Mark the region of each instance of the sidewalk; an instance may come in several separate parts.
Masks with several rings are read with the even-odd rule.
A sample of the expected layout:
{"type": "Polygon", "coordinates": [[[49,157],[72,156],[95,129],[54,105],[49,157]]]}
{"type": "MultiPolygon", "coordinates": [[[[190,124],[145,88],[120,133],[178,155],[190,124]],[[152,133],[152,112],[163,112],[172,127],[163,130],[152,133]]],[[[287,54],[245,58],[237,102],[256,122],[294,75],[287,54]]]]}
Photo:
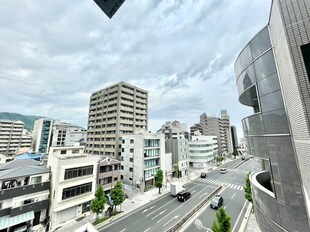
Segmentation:
{"type": "Polygon", "coordinates": [[[255,214],[251,213],[249,217],[248,222],[246,227],[245,232],[261,232],[261,231],[257,223],[255,216],[255,214]]]}

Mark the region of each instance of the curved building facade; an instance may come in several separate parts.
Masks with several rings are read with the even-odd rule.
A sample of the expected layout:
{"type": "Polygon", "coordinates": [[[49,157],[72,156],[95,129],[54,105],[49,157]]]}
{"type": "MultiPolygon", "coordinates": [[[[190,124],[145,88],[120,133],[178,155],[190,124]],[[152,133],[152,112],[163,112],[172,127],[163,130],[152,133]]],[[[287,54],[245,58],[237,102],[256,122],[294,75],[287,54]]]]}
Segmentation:
{"type": "Polygon", "coordinates": [[[263,171],[254,173],[250,176],[255,214],[258,223],[262,231],[266,232],[279,231],[310,231],[309,222],[310,159],[310,144],[309,140],[310,130],[310,105],[309,58],[310,28],[309,23],[310,1],[304,0],[273,0],[268,25],[264,28],[247,44],[238,57],[235,64],[235,70],[240,103],[253,108],[253,114],[242,120],[244,135],[246,139],[248,153],[260,158],[263,171]]]}

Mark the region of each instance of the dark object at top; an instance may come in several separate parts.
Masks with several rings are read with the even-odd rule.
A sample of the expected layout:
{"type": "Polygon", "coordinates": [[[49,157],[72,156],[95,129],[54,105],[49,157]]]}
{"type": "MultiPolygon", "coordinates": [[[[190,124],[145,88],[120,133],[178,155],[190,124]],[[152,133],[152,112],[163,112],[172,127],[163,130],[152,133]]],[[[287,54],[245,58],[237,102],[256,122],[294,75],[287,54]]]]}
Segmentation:
{"type": "Polygon", "coordinates": [[[207,173],[203,173],[205,172],[201,173],[200,177],[202,178],[206,178],[207,177],[207,173]]]}
{"type": "Polygon", "coordinates": [[[111,19],[113,16],[117,11],[123,3],[126,0],[94,0],[95,2],[107,16],[111,19]]]}

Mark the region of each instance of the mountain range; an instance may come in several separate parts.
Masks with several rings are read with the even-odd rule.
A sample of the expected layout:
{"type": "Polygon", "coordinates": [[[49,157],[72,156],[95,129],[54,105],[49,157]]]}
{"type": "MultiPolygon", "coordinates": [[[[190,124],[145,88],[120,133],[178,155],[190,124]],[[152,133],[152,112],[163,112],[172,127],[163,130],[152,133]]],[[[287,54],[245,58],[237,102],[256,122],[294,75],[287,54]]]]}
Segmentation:
{"type": "Polygon", "coordinates": [[[28,131],[32,131],[34,127],[34,123],[37,119],[42,118],[42,116],[28,115],[24,115],[16,113],[2,112],[0,112],[0,119],[7,120],[17,121],[21,121],[25,123],[25,124],[24,128],[28,130],[28,131]]]}

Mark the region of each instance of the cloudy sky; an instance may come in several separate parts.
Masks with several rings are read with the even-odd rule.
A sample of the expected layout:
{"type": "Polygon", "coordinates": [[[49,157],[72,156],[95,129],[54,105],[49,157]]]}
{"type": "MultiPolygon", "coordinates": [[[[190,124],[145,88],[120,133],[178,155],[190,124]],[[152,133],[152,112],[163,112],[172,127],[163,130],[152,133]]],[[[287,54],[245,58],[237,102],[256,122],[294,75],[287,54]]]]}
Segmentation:
{"type": "Polygon", "coordinates": [[[234,62],[238,54],[250,39],[267,23],[271,0],[126,0],[112,19],[108,18],[92,0],[2,0],[0,7],[0,112],[10,112],[51,117],[86,127],[87,123],[89,100],[91,93],[119,81],[124,81],[149,91],[149,129],[154,132],[167,121],[177,120],[190,126],[199,121],[199,116],[205,112],[211,116],[220,116],[220,109],[226,109],[231,117],[231,124],[236,125],[240,136],[242,132],[241,119],[251,114],[252,110],[239,103],[234,70],[234,62]]]}

